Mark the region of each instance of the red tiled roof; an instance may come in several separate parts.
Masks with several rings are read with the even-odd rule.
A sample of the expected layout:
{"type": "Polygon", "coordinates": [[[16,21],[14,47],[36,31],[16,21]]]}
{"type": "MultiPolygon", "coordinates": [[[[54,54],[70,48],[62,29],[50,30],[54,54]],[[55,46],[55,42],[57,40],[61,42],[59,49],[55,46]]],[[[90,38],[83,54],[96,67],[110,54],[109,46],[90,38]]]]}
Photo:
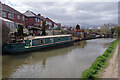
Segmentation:
{"type": "Polygon", "coordinates": [[[53,21],[51,19],[47,18],[45,19],[53,23],[53,21]]]}
{"type": "Polygon", "coordinates": [[[83,32],[85,31],[81,29],[77,29],[79,30],[76,30],[76,32],[83,32]]]}

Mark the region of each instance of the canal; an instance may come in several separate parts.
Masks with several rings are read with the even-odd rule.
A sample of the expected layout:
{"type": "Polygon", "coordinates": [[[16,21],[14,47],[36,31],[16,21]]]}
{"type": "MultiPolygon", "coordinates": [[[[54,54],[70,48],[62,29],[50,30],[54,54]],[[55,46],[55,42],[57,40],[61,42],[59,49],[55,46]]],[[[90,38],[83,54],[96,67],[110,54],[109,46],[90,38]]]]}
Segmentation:
{"type": "Polygon", "coordinates": [[[92,63],[93,63],[97,56],[101,55],[107,48],[111,42],[115,40],[116,39],[112,39],[108,38],[110,39],[96,39],[83,41],[75,42],[73,45],[73,46],[58,48],[50,49],[52,48],[41,50],[42,51],[31,52],[23,54],[11,55],[3,55],[2,58],[2,77],[5,78],[41,78],[80,78],[83,71],[89,68],[92,63]]]}

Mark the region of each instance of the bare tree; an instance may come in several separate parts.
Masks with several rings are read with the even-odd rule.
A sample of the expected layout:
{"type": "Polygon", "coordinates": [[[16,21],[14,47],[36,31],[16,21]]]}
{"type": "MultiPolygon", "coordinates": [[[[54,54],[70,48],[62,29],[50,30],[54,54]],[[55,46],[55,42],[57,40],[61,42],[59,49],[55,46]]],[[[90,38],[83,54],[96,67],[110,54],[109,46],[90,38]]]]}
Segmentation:
{"type": "Polygon", "coordinates": [[[2,21],[2,45],[8,41],[9,40],[9,36],[10,28],[6,25],[5,21],[2,21]]]}
{"type": "Polygon", "coordinates": [[[108,24],[107,26],[106,23],[104,26],[100,27],[100,32],[102,33],[106,33],[110,35],[111,34],[111,30],[108,24]]]}

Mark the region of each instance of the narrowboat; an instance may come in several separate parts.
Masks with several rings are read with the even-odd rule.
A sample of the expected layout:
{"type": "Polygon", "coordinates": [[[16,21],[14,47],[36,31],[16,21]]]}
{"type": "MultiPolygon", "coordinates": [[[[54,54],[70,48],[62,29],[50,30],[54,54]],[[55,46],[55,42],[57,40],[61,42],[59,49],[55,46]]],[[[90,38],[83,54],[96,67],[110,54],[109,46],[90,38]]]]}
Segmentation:
{"type": "Polygon", "coordinates": [[[43,48],[47,47],[54,46],[67,43],[72,43],[73,41],[72,36],[70,35],[53,35],[51,36],[43,36],[29,37],[25,37],[23,42],[21,43],[8,43],[4,45],[3,51],[6,53],[13,53],[24,52],[34,50],[43,48]]]}

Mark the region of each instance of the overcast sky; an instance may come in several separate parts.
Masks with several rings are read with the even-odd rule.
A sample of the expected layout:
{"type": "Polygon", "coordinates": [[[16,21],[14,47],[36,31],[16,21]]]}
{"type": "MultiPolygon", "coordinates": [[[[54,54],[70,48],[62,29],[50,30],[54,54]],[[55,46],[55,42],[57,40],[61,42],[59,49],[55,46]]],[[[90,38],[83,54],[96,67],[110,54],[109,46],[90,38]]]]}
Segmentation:
{"type": "Polygon", "coordinates": [[[47,17],[48,17],[54,21],[60,23],[62,23],[62,25],[66,25],[75,26],[76,24],[80,24],[82,26],[86,26],[99,25],[103,25],[105,23],[111,23],[118,24],[118,0],[108,0],[100,2],[100,0],[94,0],[87,2],[88,0],[84,0],[85,2],[81,1],[83,0],[78,1],[74,0],[69,0],[61,1],[57,2],[54,0],[48,2],[48,0],[36,1],[30,0],[32,1],[26,0],[22,0],[18,2],[18,0],[3,0],[2,3],[4,3],[14,8],[22,13],[23,13],[27,10],[33,11],[33,12],[37,14],[40,13],[42,16],[47,17]]]}

